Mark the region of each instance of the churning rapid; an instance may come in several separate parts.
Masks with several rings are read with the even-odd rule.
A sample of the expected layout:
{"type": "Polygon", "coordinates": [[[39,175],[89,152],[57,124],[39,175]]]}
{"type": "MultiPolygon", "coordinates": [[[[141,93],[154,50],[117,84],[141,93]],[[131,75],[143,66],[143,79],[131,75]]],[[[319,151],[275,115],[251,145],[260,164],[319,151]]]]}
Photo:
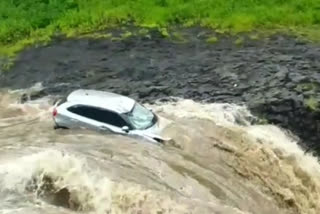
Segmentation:
{"type": "Polygon", "coordinates": [[[163,134],[174,139],[172,143],[160,146],[121,136],[104,135],[84,130],[54,130],[51,115],[54,97],[48,97],[22,104],[17,101],[21,91],[14,92],[1,92],[0,100],[0,213],[42,213],[46,214],[57,213],[135,213],[139,214],[192,213],[202,214],[211,213],[255,213],[259,214],[282,213],[293,213],[314,214],[320,211],[320,166],[316,158],[304,153],[296,144],[293,137],[273,125],[255,125],[250,122],[255,119],[244,107],[231,104],[202,104],[189,100],[173,99],[169,102],[149,105],[167,124],[163,134]]]}

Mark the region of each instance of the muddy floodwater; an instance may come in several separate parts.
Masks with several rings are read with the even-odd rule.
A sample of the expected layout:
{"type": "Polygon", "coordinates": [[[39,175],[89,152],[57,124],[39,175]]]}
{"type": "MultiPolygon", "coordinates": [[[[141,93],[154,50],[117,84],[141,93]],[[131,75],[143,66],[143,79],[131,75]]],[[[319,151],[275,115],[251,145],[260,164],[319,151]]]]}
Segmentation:
{"type": "Polygon", "coordinates": [[[320,206],[319,200],[320,186],[320,166],[314,157],[306,155],[285,132],[274,126],[266,125],[250,125],[249,120],[252,116],[244,107],[230,104],[203,104],[188,100],[178,99],[165,103],[157,103],[148,106],[161,116],[161,120],[165,127],[163,134],[173,138],[175,142],[161,146],[139,141],[122,136],[105,135],[83,130],[54,130],[51,115],[53,97],[47,97],[31,102],[19,104],[19,92],[1,92],[0,131],[0,199],[0,213],[9,213],[138,213],[257,213],[261,214],[278,213],[318,213],[320,206]]]}
{"type": "Polygon", "coordinates": [[[187,41],[169,41],[155,33],[125,39],[98,39],[58,40],[46,46],[28,49],[20,54],[8,72],[0,72],[0,214],[7,214],[166,214],[320,214],[320,165],[316,157],[302,149],[302,145],[310,147],[318,144],[320,137],[320,116],[314,105],[320,99],[319,68],[320,47],[282,36],[259,40],[250,39],[236,44],[228,38],[222,37],[214,44],[205,42],[212,34],[202,30],[197,29],[180,33],[187,41]],[[84,130],[53,130],[52,111],[55,101],[78,87],[112,91],[135,98],[159,115],[163,131],[162,135],[174,139],[164,146],[126,137],[84,130]]]}

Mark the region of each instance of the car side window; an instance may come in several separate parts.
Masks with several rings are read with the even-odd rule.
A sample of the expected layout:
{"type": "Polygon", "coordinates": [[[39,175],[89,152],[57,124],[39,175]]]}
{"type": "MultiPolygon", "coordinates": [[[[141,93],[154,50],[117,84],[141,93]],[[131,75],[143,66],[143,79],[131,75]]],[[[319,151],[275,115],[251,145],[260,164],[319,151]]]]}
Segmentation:
{"type": "Polygon", "coordinates": [[[120,128],[128,125],[120,116],[115,113],[105,110],[97,108],[90,107],[84,106],[73,106],[68,108],[69,111],[76,114],[101,122],[106,123],[111,125],[116,126],[120,128]]]}

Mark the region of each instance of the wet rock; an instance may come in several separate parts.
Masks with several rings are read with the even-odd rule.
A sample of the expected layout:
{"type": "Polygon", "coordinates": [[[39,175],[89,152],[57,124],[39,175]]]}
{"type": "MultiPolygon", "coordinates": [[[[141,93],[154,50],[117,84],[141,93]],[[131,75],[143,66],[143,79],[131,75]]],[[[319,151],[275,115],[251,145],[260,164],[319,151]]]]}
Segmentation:
{"type": "Polygon", "coordinates": [[[296,72],[293,72],[289,74],[288,77],[293,83],[297,83],[304,82],[308,81],[309,79],[308,77],[300,73],[296,72]]]}
{"type": "Polygon", "coordinates": [[[42,90],[38,90],[32,91],[28,93],[23,93],[20,98],[20,103],[24,103],[29,101],[38,99],[48,95],[48,94],[45,89],[40,89],[42,90]]]}
{"type": "Polygon", "coordinates": [[[29,96],[25,93],[23,94],[22,94],[20,99],[20,103],[22,103],[22,104],[30,100],[29,96]]]}
{"type": "Polygon", "coordinates": [[[297,85],[295,83],[291,82],[287,82],[285,85],[285,87],[291,90],[293,90],[297,85]]]}
{"type": "Polygon", "coordinates": [[[293,57],[294,56],[286,55],[280,55],[279,57],[278,55],[278,59],[280,62],[284,62],[291,61],[293,57]]]}
{"type": "Polygon", "coordinates": [[[138,91],[140,100],[141,99],[145,98],[152,95],[151,94],[152,89],[151,88],[143,87],[145,88],[140,88],[138,91]]]}
{"type": "Polygon", "coordinates": [[[278,66],[277,70],[278,68],[278,70],[276,74],[275,73],[275,78],[279,79],[280,80],[286,78],[287,78],[287,77],[289,73],[289,71],[287,67],[283,66],[278,66]]]}

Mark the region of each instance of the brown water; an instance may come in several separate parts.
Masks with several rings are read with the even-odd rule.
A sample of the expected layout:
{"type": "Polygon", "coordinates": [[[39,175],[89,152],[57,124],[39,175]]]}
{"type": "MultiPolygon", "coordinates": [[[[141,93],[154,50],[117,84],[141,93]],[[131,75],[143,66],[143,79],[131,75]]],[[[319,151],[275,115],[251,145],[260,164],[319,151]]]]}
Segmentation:
{"type": "Polygon", "coordinates": [[[244,107],[227,104],[202,104],[187,100],[179,100],[175,102],[150,105],[163,119],[168,124],[163,134],[173,138],[176,142],[163,146],[159,146],[120,136],[104,135],[84,130],[54,130],[51,117],[52,99],[48,98],[20,105],[16,99],[20,92],[15,93],[1,92],[0,100],[0,213],[42,213],[46,214],[69,213],[132,213],[141,214],[152,213],[156,214],[173,213],[207,213],[226,214],[255,213],[259,214],[282,213],[293,213],[314,214],[320,212],[320,166],[315,157],[305,154],[285,132],[274,126],[268,125],[250,125],[247,119],[252,116],[244,107]]]}

